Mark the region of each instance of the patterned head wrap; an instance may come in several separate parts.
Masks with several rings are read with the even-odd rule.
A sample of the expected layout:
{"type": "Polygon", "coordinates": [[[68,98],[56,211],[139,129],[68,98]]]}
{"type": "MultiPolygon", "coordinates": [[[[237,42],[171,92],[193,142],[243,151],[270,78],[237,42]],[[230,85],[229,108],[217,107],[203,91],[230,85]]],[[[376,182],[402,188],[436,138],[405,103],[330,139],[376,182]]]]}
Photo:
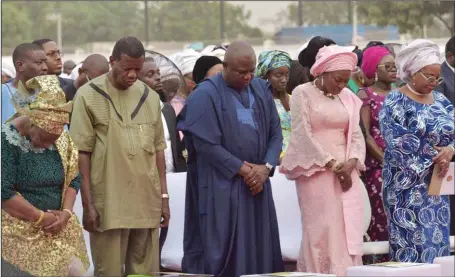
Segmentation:
{"type": "Polygon", "coordinates": [[[388,55],[391,55],[390,51],[386,48],[382,46],[374,46],[367,49],[363,52],[361,69],[367,78],[374,78],[376,73],[377,68],[382,58],[388,55]]]}
{"type": "Polygon", "coordinates": [[[260,53],[258,60],[258,64],[255,75],[264,79],[265,79],[268,72],[284,66],[290,68],[291,66],[292,60],[289,54],[285,52],[277,50],[270,51],[264,51],[260,53]]]}
{"type": "Polygon", "coordinates": [[[428,40],[420,39],[416,40],[403,46],[399,52],[396,57],[396,62],[398,66],[399,70],[399,77],[407,83],[411,83],[411,77],[417,72],[426,66],[434,64],[441,64],[441,55],[440,50],[438,45],[428,40]]]}
{"type": "Polygon", "coordinates": [[[350,50],[345,47],[334,45],[330,46],[325,46],[320,49],[316,57],[316,61],[311,68],[310,73],[315,77],[319,76],[325,72],[330,72],[344,70],[348,70],[352,71],[356,68],[357,62],[357,55],[350,50]]]}
{"type": "Polygon", "coordinates": [[[59,83],[58,77],[55,75],[45,75],[36,77],[27,81],[26,86],[33,89],[38,90],[36,96],[32,102],[22,106],[21,103],[13,102],[18,114],[22,115],[26,115],[31,119],[32,124],[52,134],[59,135],[64,131],[64,125],[69,123],[69,115],[72,109],[72,102],[67,102],[65,95],[59,83]]]}

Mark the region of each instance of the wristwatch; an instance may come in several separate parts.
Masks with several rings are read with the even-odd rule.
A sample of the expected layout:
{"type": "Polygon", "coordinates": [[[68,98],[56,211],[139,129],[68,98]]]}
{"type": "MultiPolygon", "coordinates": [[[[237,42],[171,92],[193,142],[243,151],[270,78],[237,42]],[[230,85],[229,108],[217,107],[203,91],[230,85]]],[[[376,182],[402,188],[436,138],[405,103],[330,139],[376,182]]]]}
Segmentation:
{"type": "Polygon", "coordinates": [[[272,171],[273,167],[270,163],[266,163],[265,165],[269,171],[272,171]]]}
{"type": "Polygon", "coordinates": [[[169,199],[169,194],[162,194],[162,199],[169,199]]]}

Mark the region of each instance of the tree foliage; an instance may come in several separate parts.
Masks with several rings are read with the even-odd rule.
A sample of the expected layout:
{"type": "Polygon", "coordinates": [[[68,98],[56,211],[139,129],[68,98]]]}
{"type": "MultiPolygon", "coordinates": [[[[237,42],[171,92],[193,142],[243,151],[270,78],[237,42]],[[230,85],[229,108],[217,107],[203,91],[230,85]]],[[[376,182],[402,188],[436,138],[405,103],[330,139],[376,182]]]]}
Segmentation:
{"type": "MultiPolygon", "coordinates": [[[[46,37],[56,39],[57,33],[57,25],[55,20],[49,19],[49,15],[60,11],[62,19],[62,40],[65,45],[81,45],[92,42],[116,41],[120,37],[128,35],[135,36],[141,39],[145,39],[145,26],[144,1],[23,1],[2,2],[2,47],[13,48],[20,43],[46,37]]],[[[185,41],[208,40],[220,40],[220,2],[213,2],[149,1],[149,37],[151,41],[185,41]]],[[[226,38],[236,38],[240,36],[253,37],[261,37],[262,33],[259,29],[249,26],[247,22],[251,14],[242,6],[225,3],[224,11],[226,38]]]]}
{"type": "MultiPolygon", "coordinates": [[[[357,1],[358,21],[364,24],[375,24],[380,26],[393,25],[397,25],[401,33],[409,33],[420,32],[423,25],[430,27],[440,23],[446,30],[446,32],[453,32],[454,28],[454,15],[455,3],[452,1],[437,1],[357,1]]],[[[311,25],[338,24],[345,24],[350,23],[350,6],[349,1],[303,1],[303,20],[304,26],[311,25]]],[[[294,3],[289,5],[285,11],[278,16],[281,18],[288,18],[290,24],[298,24],[298,5],[294,3]]]]}
{"type": "MultiPolygon", "coordinates": [[[[196,40],[208,40],[219,39],[220,35],[220,2],[188,2],[170,1],[155,6],[151,9],[152,16],[149,18],[154,18],[152,25],[152,39],[163,41],[168,40],[181,40],[185,41],[196,40]]],[[[225,3],[224,11],[225,27],[225,37],[231,38],[235,38],[241,35],[252,37],[261,37],[262,33],[259,29],[250,27],[247,22],[250,17],[250,12],[245,10],[243,6],[239,6],[225,3]]]]}
{"type": "MultiPolygon", "coordinates": [[[[339,1],[306,1],[308,2],[303,1],[302,9],[303,21],[303,26],[316,25],[346,24],[350,22],[349,13],[349,6],[347,2],[339,1]]],[[[298,3],[293,3],[288,5],[287,9],[280,14],[279,17],[287,19],[288,23],[296,25],[298,24],[298,3]]]]}
{"type": "Polygon", "coordinates": [[[380,2],[378,1],[373,5],[366,3],[360,3],[358,6],[358,12],[362,22],[366,23],[375,24],[380,26],[391,25],[397,25],[401,33],[410,33],[421,32],[423,25],[430,27],[437,23],[442,23],[448,32],[452,32],[454,25],[454,13],[455,3],[451,1],[384,1],[380,2]]]}

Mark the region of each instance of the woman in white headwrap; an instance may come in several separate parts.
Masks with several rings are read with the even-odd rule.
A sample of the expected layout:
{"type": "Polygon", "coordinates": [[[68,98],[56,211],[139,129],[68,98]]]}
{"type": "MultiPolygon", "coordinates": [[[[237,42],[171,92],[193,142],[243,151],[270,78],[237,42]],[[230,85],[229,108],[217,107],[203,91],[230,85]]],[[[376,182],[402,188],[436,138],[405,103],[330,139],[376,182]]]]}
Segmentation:
{"type": "Polygon", "coordinates": [[[184,51],[174,54],[169,57],[175,64],[178,67],[185,79],[186,85],[186,92],[178,91],[176,96],[169,102],[173,107],[177,115],[179,114],[185,103],[188,94],[192,92],[196,85],[193,79],[192,73],[196,62],[202,55],[198,52],[192,49],[185,49],[184,51]]]}
{"type": "Polygon", "coordinates": [[[438,172],[442,176],[447,173],[449,164],[455,151],[454,144],[454,108],[444,95],[432,89],[441,82],[440,73],[440,54],[439,47],[431,41],[420,39],[403,46],[396,58],[400,76],[406,85],[395,91],[389,92],[380,114],[380,124],[381,132],[386,144],[384,163],[382,174],[383,184],[383,199],[388,221],[390,252],[390,258],[394,261],[432,263],[436,257],[450,255],[449,234],[449,224],[450,220],[449,201],[448,196],[428,196],[428,187],[436,164],[442,169],[438,172]]]}
{"type": "Polygon", "coordinates": [[[10,80],[15,78],[16,72],[14,66],[13,66],[9,64],[2,64],[2,84],[10,80]]]}

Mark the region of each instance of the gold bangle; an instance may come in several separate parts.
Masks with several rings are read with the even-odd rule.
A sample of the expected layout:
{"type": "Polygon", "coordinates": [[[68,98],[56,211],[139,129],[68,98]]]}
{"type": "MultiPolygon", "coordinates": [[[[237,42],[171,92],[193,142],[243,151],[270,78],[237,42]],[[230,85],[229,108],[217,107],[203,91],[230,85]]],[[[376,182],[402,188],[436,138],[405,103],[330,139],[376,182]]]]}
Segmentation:
{"type": "Polygon", "coordinates": [[[32,224],[35,226],[37,226],[41,223],[44,218],[45,213],[41,210],[40,212],[40,216],[38,220],[32,224]]]}
{"type": "Polygon", "coordinates": [[[68,209],[64,209],[61,211],[64,211],[70,214],[70,218],[71,216],[72,218],[73,212],[68,209]]]}

